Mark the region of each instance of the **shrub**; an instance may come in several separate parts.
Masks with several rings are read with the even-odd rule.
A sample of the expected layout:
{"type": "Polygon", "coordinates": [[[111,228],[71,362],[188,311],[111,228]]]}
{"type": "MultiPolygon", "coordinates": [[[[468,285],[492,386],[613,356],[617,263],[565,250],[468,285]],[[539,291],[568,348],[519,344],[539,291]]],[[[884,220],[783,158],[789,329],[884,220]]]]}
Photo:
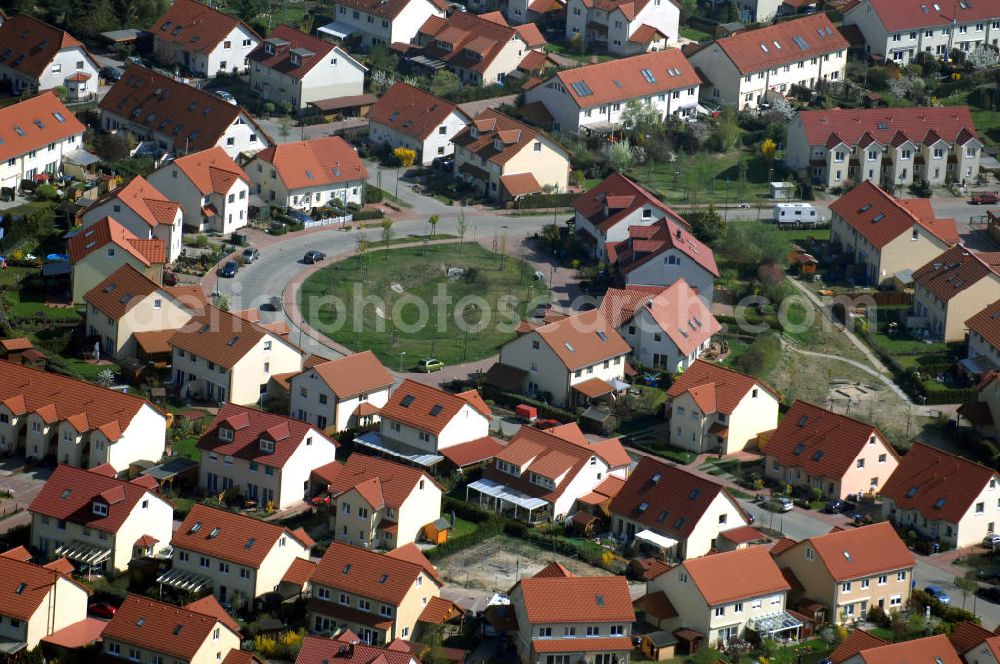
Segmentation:
{"type": "Polygon", "coordinates": [[[738,358],[734,364],[737,369],[754,376],[761,376],[769,374],[776,364],[780,356],[781,346],[778,337],[772,333],[766,333],[758,337],[742,355],[738,358]]]}

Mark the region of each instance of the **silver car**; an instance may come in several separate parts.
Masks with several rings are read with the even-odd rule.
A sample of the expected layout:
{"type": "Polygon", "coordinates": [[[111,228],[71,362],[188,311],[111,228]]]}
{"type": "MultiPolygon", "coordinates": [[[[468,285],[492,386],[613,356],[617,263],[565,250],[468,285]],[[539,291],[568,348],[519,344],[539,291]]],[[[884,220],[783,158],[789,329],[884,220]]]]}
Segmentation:
{"type": "Polygon", "coordinates": [[[763,507],[771,511],[782,513],[792,511],[794,504],[791,499],[783,497],[772,497],[763,503],[763,507]]]}

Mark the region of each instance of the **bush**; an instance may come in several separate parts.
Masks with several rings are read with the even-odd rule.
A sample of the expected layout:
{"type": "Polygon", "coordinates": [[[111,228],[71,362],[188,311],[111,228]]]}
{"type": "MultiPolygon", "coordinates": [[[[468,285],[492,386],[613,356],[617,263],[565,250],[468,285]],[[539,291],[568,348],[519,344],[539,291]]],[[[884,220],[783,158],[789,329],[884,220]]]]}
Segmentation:
{"type": "Polygon", "coordinates": [[[781,354],[781,346],[777,335],[769,332],[759,336],[741,356],[734,363],[735,368],[745,373],[755,376],[761,376],[769,374],[775,366],[781,354]]]}
{"type": "Polygon", "coordinates": [[[520,199],[517,206],[520,209],[529,209],[553,207],[569,207],[577,194],[570,193],[561,193],[553,194],[538,193],[527,195],[520,199]]]}
{"type": "Polygon", "coordinates": [[[353,213],[353,221],[362,221],[376,219],[380,219],[384,217],[384,214],[381,210],[369,208],[364,208],[353,213]]]}
{"type": "Polygon", "coordinates": [[[386,192],[378,187],[369,184],[364,189],[364,202],[368,204],[382,203],[385,198],[386,192]]]}

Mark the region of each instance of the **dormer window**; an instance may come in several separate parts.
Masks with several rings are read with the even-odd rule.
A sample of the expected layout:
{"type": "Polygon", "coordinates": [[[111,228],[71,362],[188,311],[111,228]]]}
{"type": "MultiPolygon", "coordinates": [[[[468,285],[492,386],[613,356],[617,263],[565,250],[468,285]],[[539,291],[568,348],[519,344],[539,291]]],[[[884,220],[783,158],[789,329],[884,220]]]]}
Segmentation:
{"type": "Polygon", "coordinates": [[[499,151],[503,151],[503,145],[500,139],[495,137],[493,145],[495,150],[499,151]]]}
{"type": "Polygon", "coordinates": [[[300,65],[301,61],[301,60],[298,54],[292,53],[290,56],[291,63],[296,66],[300,65]]]}
{"type": "Polygon", "coordinates": [[[473,139],[478,139],[479,137],[479,129],[474,126],[470,128],[470,134],[473,139]]]}
{"type": "Polygon", "coordinates": [[[219,439],[223,441],[231,441],[234,439],[234,435],[233,430],[226,427],[220,427],[218,431],[219,433],[219,439]]]}
{"type": "Polygon", "coordinates": [[[264,438],[260,438],[260,451],[267,453],[273,453],[274,451],[275,445],[274,441],[264,438]]]}
{"type": "Polygon", "coordinates": [[[265,48],[265,52],[270,55],[273,55],[275,51],[274,52],[274,47],[272,43],[270,43],[266,42],[264,46],[265,48]]]}
{"type": "Polygon", "coordinates": [[[98,501],[94,501],[92,505],[92,511],[94,515],[105,517],[108,515],[108,504],[98,501]]]}

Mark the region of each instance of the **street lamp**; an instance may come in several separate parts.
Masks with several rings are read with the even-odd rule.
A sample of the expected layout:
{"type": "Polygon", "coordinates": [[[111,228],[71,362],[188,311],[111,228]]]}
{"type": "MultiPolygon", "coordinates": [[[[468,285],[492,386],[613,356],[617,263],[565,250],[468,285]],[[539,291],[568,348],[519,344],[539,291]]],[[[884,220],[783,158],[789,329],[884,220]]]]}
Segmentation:
{"type": "Polygon", "coordinates": [[[550,269],[549,289],[552,290],[553,286],[553,279],[554,273],[557,269],[557,267],[553,264],[550,269]]]}
{"type": "Polygon", "coordinates": [[[406,355],[406,351],[402,351],[400,352],[400,356],[399,371],[402,372],[403,370],[403,364],[404,356],[406,355]]]}

